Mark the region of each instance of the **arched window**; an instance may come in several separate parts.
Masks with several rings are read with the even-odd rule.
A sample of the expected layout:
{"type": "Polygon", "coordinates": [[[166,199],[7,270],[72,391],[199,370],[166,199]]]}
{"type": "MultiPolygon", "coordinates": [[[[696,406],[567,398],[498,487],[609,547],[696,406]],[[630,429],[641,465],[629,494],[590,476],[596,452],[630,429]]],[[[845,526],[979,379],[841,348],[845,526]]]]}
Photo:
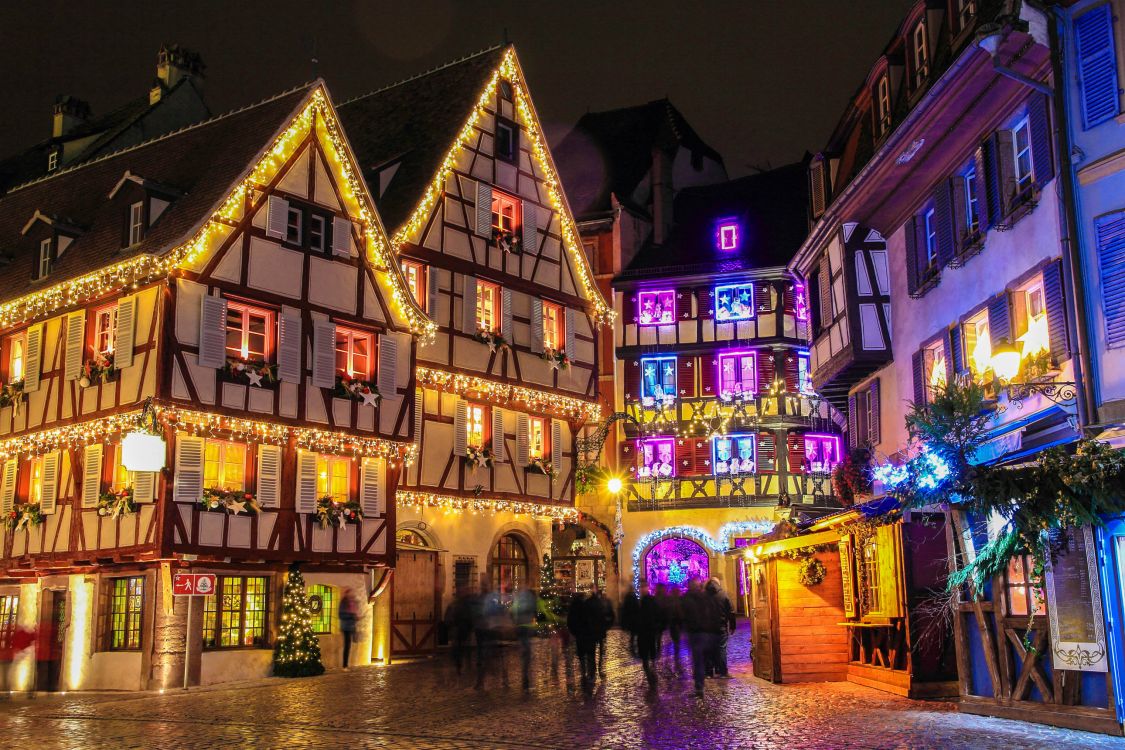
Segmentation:
{"type": "Polygon", "coordinates": [[[528,554],[524,544],[516,534],[506,534],[499,539],[492,551],[491,572],[492,585],[494,590],[505,592],[526,588],[529,583],[529,571],[528,554]]]}
{"type": "Polygon", "coordinates": [[[652,546],[645,557],[645,581],[652,586],[662,584],[684,590],[692,579],[706,581],[709,576],[709,556],[706,550],[693,540],[677,537],[669,537],[652,546]]]}
{"type": "Polygon", "coordinates": [[[419,532],[413,529],[405,528],[407,529],[400,529],[396,534],[396,541],[408,545],[416,547],[431,547],[430,542],[419,532]]]}

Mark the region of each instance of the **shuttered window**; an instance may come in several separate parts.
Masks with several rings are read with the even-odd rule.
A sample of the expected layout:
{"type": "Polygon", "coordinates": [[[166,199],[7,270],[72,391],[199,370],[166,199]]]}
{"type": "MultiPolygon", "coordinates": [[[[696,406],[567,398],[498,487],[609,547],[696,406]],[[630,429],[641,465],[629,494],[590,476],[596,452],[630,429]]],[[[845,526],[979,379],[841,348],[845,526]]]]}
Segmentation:
{"type": "Polygon", "coordinates": [[[226,324],[226,353],[228,357],[246,362],[259,361],[269,361],[272,351],[273,312],[245,305],[228,302],[226,324]]]}
{"type": "Polygon", "coordinates": [[[500,331],[501,307],[501,287],[497,284],[476,280],[476,314],[477,330],[491,333],[500,331]]]}
{"type": "Polygon", "coordinates": [[[489,420],[488,407],[480,404],[468,403],[466,413],[466,431],[467,447],[482,449],[487,446],[487,427],[489,420]]]}
{"type": "Polygon", "coordinates": [[[426,312],[432,313],[427,304],[427,290],[425,266],[419,262],[406,260],[401,260],[401,269],[406,281],[407,286],[416,303],[426,312]]]}
{"type": "Polygon", "coordinates": [[[543,334],[542,345],[544,349],[555,351],[562,349],[565,341],[564,312],[562,306],[548,301],[542,301],[542,330],[543,334]]]}
{"type": "Polygon", "coordinates": [[[337,374],[345,375],[351,378],[367,380],[371,378],[373,338],[372,333],[339,327],[336,327],[336,368],[337,374]]]}
{"type": "Polygon", "coordinates": [[[350,481],[351,459],[346,457],[322,454],[316,457],[317,481],[317,498],[329,497],[337,503],[347,502],[350,498],[350,481]]]}
{"type": "Polygon", "coordinates": [[[109,354],[114,352],[117,315],[117,303],[98,308],[94,314],[94,335],[93,348],[95,354],[109,354]]]}
{"type": "Polygon", "coordinates": [[[1118,212],[1097,219],[1096,229],[1107,346],[1111,348],[1125,346],[1125,212],[1118,212]]]}
{"type": "Polygon", "coordinates": [[[204,487],[228,490],[245,490],[246,456],[246,446],[242,444],[212,439],[207,439],[205,444],[204,487]]]}
{"type": "Polygon", "coordinates": [[[544,418],[531,416],[528,421],[528,457],[534,459],[544,459],[550,454],[549,445],[548,421],[544,418]]]}
{"type": "Polygon", "coordinates": [[[22,332],[8,337],[8,357],[6,375],[4,382],[8,384],[24,380],[26,365],[26,332],[22,332]]]}
{"type": "Polygon", "coordinates": [[[1113,30],[1113,17],[1111,4],[1107,2],[1079,16],[1074,23],[1074,29],[1082,111],[1084,127],[1088,129],[1113,117],[1119,112],[1119,95],[1117,67],[1113,30]]]}

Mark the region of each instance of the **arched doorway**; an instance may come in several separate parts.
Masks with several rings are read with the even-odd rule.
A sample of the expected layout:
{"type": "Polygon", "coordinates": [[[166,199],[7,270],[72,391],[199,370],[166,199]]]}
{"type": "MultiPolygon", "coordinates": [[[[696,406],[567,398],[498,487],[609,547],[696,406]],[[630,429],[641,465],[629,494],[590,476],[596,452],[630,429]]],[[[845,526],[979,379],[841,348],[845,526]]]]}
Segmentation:
{"type": "Polygon", "coordinates": [[[490,560],[491,585],[494,590],[507,593],[519,589],[527,588],[531,583],[528,544],[516,533],[506,533],[499,538],[491,551],[490,560]]]}
{"type": "Polygon", "coordinates": [[[438,644],[441,594],[439,559],[430,539],[419,529],[404,527],[396,531],[396,563],[393,581],[391,630],[392,636],[392,654],[397,656],[431,654],[438,644]]]}
{"type": "Polygon", "coordinates": [[[555,582],[561,592],[568,595],[577,592],[588,593],[596,587],[600,591],[606,591],[607,562],[604,548],[594,532],[578,524],[568,523],[561,529],[555,532],[553,539],[552,560],[555,582]]]}
{"type": "Polygon", "coordinates": [[[700,544],[692,540],[680,537],[668,537],[652,545],[644,556],[644,580],[651,586],[662,584],[684,590],[692,579],[706,581],[710,574],[710,559],[707,550],[700,544]]]}

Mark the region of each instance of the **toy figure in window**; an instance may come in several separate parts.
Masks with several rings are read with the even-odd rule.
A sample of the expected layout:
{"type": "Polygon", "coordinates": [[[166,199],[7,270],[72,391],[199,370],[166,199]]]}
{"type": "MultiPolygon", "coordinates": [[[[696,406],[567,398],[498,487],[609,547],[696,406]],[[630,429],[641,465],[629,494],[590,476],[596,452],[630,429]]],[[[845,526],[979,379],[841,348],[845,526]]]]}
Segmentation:
{"type": "Polygon", "coordinates": [[[642,308],[640,312],[640,322],[644,324],[652,323],[656,321],[654,314],[654,310],[655,300],[651,297],[642,299],[642,308]]]}
{"type": "Polygon", "coordinates": [[[837,459],[834,442],[826,441],[821,445],[821,460],[825,471],[829,470],[838,462],[837,459]]]}
{"type": "Polygon", "coordinates": [[[730,469],[731,451],[730,440],[718,440],[716,447],[716,460],[715,469],[716,473],[723,474],[727,473],[730,469]]]}
{"type": "Polygon", "coordinates": [[[806,459],[811,471],[816,472],[821,472],[824,468],[820,460],[819,444],[815,441],[807,440],[805,445],[806,459]]]}
{"type": "Polygon", "coordinates": [[[740,473],[753,473],[755,470],[753,442],[749,439],[738,440],[739,444],[740,473]]]}
{"type": "Polygon", "coordinates": [[[641,463],[637,473],[639,477],[646,478],[652,476],[652,471],[654,455],[654,446],[650,443],[644,443],[642,447],[641,463]]]}
{"type": "Polygon", "coordinates": [[[662,478],[671,476],[673,471],[672,459],[673,447],[671,441],[658,444],[658,454],[659,462],[657,467],[654,467],[662,478]]]}

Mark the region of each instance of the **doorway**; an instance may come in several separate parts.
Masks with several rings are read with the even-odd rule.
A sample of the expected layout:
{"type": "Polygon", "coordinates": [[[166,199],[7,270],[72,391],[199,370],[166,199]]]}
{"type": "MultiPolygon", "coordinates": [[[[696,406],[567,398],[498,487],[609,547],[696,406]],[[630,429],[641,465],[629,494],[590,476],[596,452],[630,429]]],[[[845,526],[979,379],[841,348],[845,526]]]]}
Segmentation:
{"type": "Polygon", "coordinates": [[[68,593],[64,590],[48,590],[44,592],[36,648],[36,690],[44,692],[56,692],[62,689],[62,672],[66,627],[68,593]]]}

